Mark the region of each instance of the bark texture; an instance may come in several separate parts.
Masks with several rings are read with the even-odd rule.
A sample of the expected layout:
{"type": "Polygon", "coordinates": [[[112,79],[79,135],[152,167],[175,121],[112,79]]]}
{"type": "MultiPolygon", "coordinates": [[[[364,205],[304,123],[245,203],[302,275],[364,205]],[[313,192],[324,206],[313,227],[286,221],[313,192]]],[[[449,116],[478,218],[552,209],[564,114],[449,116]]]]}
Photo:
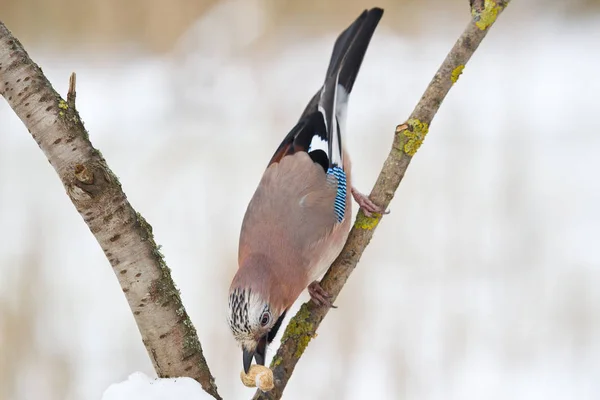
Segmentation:
{"type": "MultiPolygon", "coordinates": [[[[389,205],[412,159],[428,133],[429,127],[442,102],[452,86],[456,83],[466,64],[509,1],[479,0],[470,0],[472,19],[438,70],[412,113],[406,122],[396,127],[392,147],[370,196],[375,203],[385,208],[389,205]]],[[[280,399],[298,361],[310,341],[314,337],[321,322],[329,311],[328,307],[317,307],[310,301],[303,305],[297,314],[291,320],[284,333],[281,344],[270,366],[273,371],[275,382],[275,388],[267,393],[257,390],[253,399],[280,399]]],[[[381,214],[369,219],[359,212],[346,244],[341,253],[322,280],[321,285],[335,300],[359,261],[363,252],[370,241],[381,218],[381,214]]]]}
{"type": "Polygon", "coordinates": [[[27,128],[60,178],[69,197],[100,245],[110,263],[126,297],[157,374],[161,377],[187,376],[196,379],[208,393],[219,400],[215,383],[207,365],[195,330],[184,308],[167,266],[154,240],[151,226],[131,206],[116,176],[109,168],[101,153],[93,147],[75,106],[75,80],[73,75],[67,102],[56,92],[40,69],[30,58],[19,42],[0,21],[0,92],[27,128]]]}

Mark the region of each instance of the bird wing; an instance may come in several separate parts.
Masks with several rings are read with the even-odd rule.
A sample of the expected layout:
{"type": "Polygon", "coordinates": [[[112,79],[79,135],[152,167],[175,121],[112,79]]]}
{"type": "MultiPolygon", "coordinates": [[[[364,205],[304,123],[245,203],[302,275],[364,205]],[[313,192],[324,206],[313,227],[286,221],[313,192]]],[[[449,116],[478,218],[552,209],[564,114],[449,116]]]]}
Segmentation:
{"type": "Polygon", "coordinates": [[[240,266],[243,259],[252,254],[267,254],[281,265],[296,265],[302,260],[310,257],[309,253],[314,244],[322,241],[332,232],[338,222],[334,205],[338,192],[337,183],[305,152],[300,152],[285,157],[278,163],[273,163],[267,168],[247,209],[242,225],[239,248],[240,266]]]}

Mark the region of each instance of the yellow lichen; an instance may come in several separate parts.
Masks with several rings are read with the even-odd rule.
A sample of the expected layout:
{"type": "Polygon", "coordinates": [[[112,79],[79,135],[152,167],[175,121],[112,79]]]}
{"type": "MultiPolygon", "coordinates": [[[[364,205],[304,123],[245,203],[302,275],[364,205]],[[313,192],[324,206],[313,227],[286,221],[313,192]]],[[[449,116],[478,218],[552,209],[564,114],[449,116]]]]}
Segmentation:
{"type": "Polygon", "coordinates": [[[417,119],[410,119],[405,123],[409,126],[406,129],[402,130],[402,134],[408,139],[404,145],[404,152],[410,156],[414,156],[423,142],[428,132],[428,124],[421,121],[417,119]]]}
{"type": "Polygon", "coordinates": [[[373,230],[378,224],[380,220],[380,215],[375,213],[373,217],[368,217],[361,213],[357,215],[357,218],[355,223],[355,227],[359,229],[368,230],[373,230]]]}
{"type": "Polygon", "coordinates": [[[61,99],[59,102],[58,106],[60,109],[67,110],[69,107],[67,103],[63,100],[61,99]]]}
{"type": "Polygon", "coordinates": [[[310,313],[306,305],[303,305],[296,316],[290,320],[282,338],[282,343],[289,339],[294,339],[297,343],[297,347],[293,357],[300,358],[312,337],[312,333],[311,332],[314,326],[312,322],[309,321],[310,313]]]}
{"type": "Polygon", "coordinates": [[[466,66],[461,64],[454,69],[451,74],[451,79],[453,83],[456,83],[463,71],[465,67],[466,66]]]}
{"type": "Polygon", "coordinates": [[[298,340],[298,346],[294,355],[295,358],[300,358],[303,353],[308,345],[313,336],[308,335],[302,335],[298,340]]]}
{"type": "Polygon", "coordinates": [[[272,364],[271,364],[273,368],[278,366],[282,363],[283,359],[280,357],[275,357],[272,362],[272,364]]]}
{"type": "Polygon", "coordinates": [[[484,0],[484,9],[480,13],[473,8],[472,11],[472,15],[475,19],[475,23],[477,27],[481,30],[485,30],[494,23],[497,17],[498,13],[502,10],[502,6],[498,4],[493,0],[484,0]]]}

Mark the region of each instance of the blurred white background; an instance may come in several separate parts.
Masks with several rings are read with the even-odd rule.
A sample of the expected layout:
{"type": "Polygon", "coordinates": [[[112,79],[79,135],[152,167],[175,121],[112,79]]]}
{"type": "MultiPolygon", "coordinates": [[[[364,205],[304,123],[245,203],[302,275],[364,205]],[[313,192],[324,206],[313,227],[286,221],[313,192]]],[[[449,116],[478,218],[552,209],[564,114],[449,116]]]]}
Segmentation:
{"type": "MultiPolygon", "coordinates": [[[[488,35],[443,104],[373,240],[355,272],[301,360],[284,394],[285,399],[599,399],[600,391],[600,124],[598,119],[600,15],[598,1],[513,1],[488,35]]],[[[78,73],[78,107],[93,142],[120,178],[131,202],[151,223],[197,330],[221,394],[226,399],[247,399],[254,393],[240,384],[241,355],[225,322],[228,286],[237,266],[237,242],[243,213],[270,156],[322,81],[335,37],[365,8],[380,5],[387,10],[374,37],[350,101],[348,145],[353,158],[355,185],[368,194],[389,150],[395,126],[404,121],[469,19],[468,0],[284,2],[250,0],[139,2],[51,0],[1,0],[0,16],[64,97],[71,70],[78,73]]],[[[0,399],[98,399],[109,384],[125,379],[132,371],[154,372],[122,292],[103,253],[70,202],[55,172],[5,101],[0,102],[0,399]]]]}

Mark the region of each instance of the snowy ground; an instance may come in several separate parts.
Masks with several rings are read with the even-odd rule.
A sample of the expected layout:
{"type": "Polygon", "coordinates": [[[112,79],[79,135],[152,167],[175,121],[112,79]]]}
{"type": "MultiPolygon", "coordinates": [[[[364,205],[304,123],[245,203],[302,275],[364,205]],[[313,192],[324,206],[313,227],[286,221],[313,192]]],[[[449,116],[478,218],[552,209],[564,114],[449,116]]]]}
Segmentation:
{"type": "MultiPolygon", "coordinates": [[[[597,78],[600,21],[569,23],[548,18],[536,23],[520,24],[516,6],[494,27],[442,107],[374,239],[338,301],[338,309],[330,313],[302,359],[286,391],[286,399],[324,398],[441,399],[600,399],[600,178],[598,97],[600,82],[597,78]]],[[[63,95],[72,69],[78,72],[78,107],[93,140],[118,175],[133,205],[151,222],[199,334],[222,396],[229,399],[250,397],[253,392],[240,384],[241,356],[224,322],[228,284],[236,268],[237,241],[242,215],[268,159],[320,83],[335,35],[307,39],[298,34],[281,38],[266,48],[253,51],[252,36],[227,32],[244,22],[230,23],[226,8],[198,23],[174,53],[161,59],[122,54],[73,57],[28,49],[63,95]],[[205,38],[208,31],[226,43],[218,47],[205,38]]],[[[19,120],[0,101],[0,346],[5,365],[10,364],[12,399],[99,399],[109,384],[124,381],[134,371],[153,372],[124,297],[99,247],[69,202],[57,177],[19,120]]],[[[389,148],[394,127],[406,118],[465,23],[459,20],[438,34],[405,39],[383,28],[376,34],[350,101],[348,140],[358,187],[368,192],[389,148]]]]}

